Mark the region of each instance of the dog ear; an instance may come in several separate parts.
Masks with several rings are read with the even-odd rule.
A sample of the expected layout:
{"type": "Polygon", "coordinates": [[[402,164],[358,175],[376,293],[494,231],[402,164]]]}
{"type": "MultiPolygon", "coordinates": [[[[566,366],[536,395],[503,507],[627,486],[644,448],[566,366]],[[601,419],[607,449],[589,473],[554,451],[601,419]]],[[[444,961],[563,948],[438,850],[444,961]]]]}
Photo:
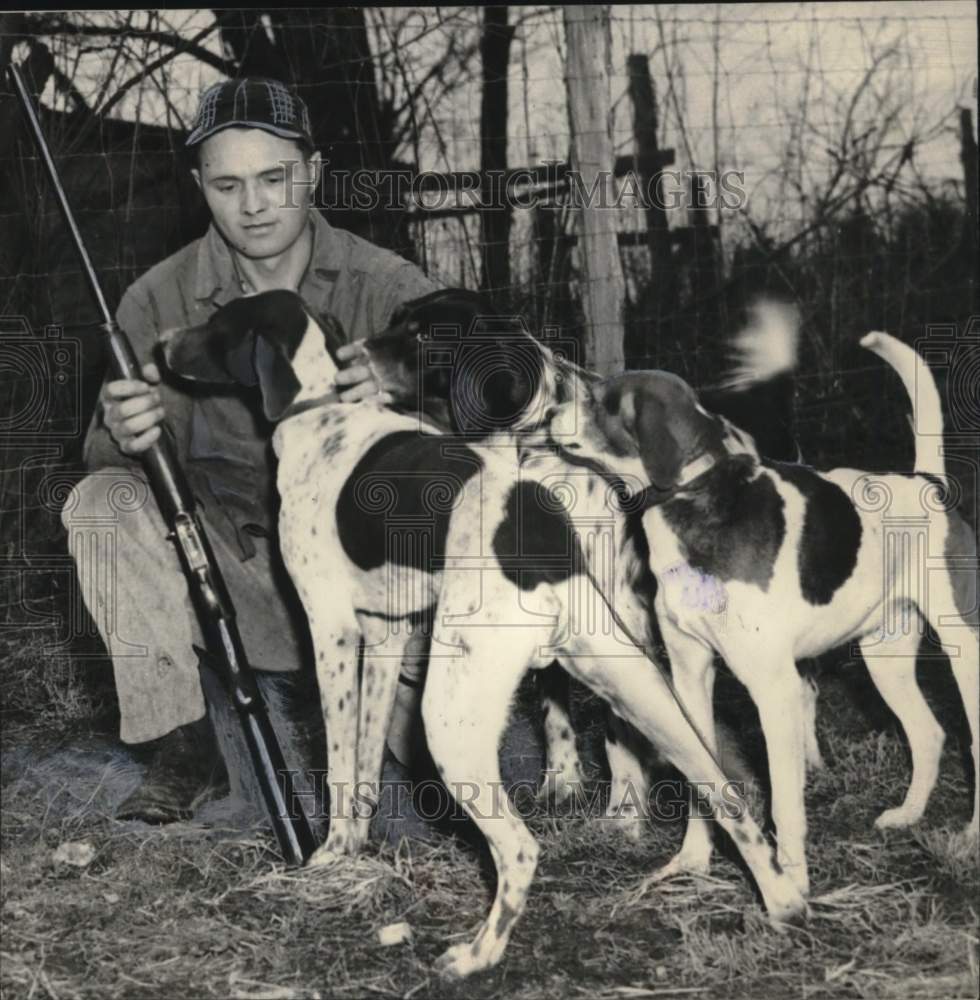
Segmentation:
{"type": "Polygon", "coordinates": [[[258,383],[253,361],[255,338],[254,316],[247,299],[237,299],[222,307],[210,317],[206,325],[174,331],[163,336],[163,354],[168,368],[183,378],[221,385],[237,384],[248,388],[258,383]]]}
{"type": "Polygon", "coordinates": [[[251,358],[254,340],[253,331],[247,330],[234,341],[222,336],[216,337],[214,325],[209,320],[207,324],[164,332],[161,336],[160,350],[165,366],[180,378],[212,384],[225,385],[237,384],[252,385],[256,383],[255,373],[251,368],[251,358]],[[239,355],[243,355],[249,361],[246,367],[239,355]],[[236,356],[229,359],[227,355],[229,350],[236,356]]]}
{"type": "Polygon", "coordinates": [[[659,490],[668,490],[677,484],[683,467],[684,457],[683,449],[672,432],[663,401],[655,396],[638,391],[634,398],[635,415],[633,422],[633,435],[644,467],[652,485],[659,490]]]}
{"type": "Polygon", "coordinates": [[[607,442],[611,453],[620,457],[638,454],[639,446],[635,433],[635,415],[634,388],[615,380],[601,382],[591,391],[597,422],[607,442]]]}
{"type": "Polygon", "coordinates": [[[529,335],[509,335],[496,338],[477,338],[459,345],[451,375],[449,400],[456,429],[467,434],[480,435],[518,426],[526,418],[543,377],[543,360],[541,350],[529,335]]]}
{"type": "Polygon", "coordinates": [[[282,345],[271,341],[264,337],[260,337],[255,340],[254,351],[254,367],[261,390],[263,409],[267,419],[272,422],[278,422],[301,389],[301,384],[294,372],[291,361],[282,345]]]}

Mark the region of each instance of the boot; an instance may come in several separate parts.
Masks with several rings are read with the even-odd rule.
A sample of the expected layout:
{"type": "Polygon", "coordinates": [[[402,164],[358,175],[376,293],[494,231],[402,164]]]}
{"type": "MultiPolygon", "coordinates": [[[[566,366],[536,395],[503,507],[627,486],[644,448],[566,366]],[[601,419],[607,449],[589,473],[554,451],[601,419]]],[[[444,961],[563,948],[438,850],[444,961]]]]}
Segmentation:
{"type": "Polygon", "coordinates": [[[142,784],[121,803],[114,816],[121,820],[140,820],[153,824],[163,824],[189,819],[192,814],[192,804],[217,776],[213,734],[206,716],[200,720],[178,728],[155,741],[153,755],[142,784]]]}

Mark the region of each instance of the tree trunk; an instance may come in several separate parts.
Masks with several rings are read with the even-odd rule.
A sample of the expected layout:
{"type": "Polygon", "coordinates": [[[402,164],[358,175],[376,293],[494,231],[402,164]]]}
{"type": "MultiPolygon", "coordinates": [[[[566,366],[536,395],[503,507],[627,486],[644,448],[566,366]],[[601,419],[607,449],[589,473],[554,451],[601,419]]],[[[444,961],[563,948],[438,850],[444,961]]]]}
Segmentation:
{"type": "Polygon", "coordinates": [[[484,24],[480,47],[482,64],[481,135],[482,209],[480,213],[482,256],[481,288],[493,297],[508,294],[510,283],[510,258],[509,241],[511,226],[511,214],[506,195],[504,176],[507,166],[508,87],[507,78],[510,50],[515,28],[508,24],[508,8],[504,6],[490,6],[484,9],[484,24]]]}
{"type": "Polygon", "coordinates": [[[572,149],[572,168],[582,182],[578,186],[571,177],[573,197],[583,199],[579,206],[573,200],[573,211],[578,212],[580,277],[586,325],[584,347],[586,364],[604,375],[622,370],[624,363],[624,330],[622,312],[625,299],[625,285],[618,248],[615,218],[611,205],[614,156],[609,130],[611,41],[608,7],[599,5],[565,6],[563,10],[567,49],[566,82],[572,149]]]}

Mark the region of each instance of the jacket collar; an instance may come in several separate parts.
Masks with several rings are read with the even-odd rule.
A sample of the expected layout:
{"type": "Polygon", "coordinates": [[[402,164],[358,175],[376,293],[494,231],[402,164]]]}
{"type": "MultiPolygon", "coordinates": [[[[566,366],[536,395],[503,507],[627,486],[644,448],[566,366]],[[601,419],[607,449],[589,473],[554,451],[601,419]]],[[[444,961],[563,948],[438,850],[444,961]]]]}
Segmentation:
{"type": "MultiPolygon", "coordinates": [[[[198,248],[195,290],[195,299],[202,301],[211,301],[217,305],[223,305],[241,296],[242,292],[231,251],[212,221],[198,248]]],[[[311,281],[320,286],[331,285],[337,278],[343,266],[343,249],[332,228],[320,212],[311,209],[310,218],[313,229],[313,244],[310,264],[301,284],[311,281]]]]}

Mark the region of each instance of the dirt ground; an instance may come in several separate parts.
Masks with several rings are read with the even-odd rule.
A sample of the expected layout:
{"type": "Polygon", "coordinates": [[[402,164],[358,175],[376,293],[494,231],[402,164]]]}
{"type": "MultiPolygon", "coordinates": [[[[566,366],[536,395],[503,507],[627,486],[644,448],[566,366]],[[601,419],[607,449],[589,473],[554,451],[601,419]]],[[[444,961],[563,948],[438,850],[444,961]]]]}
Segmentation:
{"type": "MultiPolygon", "coordinates": [[[[626,843],[608,820],[541,809],[529,820],[544,849],[529,904],[500,967],[457,985],[434,978],[430,966],[445,947],[471,934],[489,907],[493,876],[484,850],[461,838],[374,846],[363,857],[320,870],[285,871],[268,834],[179,825],[163,828],[111,820],[113,805],[138,781],[143,763],[121,753],[104,718],[77,718],[70,724],[8,717],[3,733],[0,987],[4,997],[98,998],[181,997],[259,998],[396,997],[520,998],[765,997],[977,997],[978,860],[956,835],[969,815],[970,781],[961,737],[965,724],[944,664],[926,671],[926,690],[949,733],[940,779],[924,821],[914,830],[881,834],[872,827],[876,814],[901,799],[909,774],[907,750],[859,666],[852,663],[821,678],[820,736],[828,765],[808,786],[813,911],[808,925],[779,934],[769,926],[745,873],[720,855],[710,878],[685,878],[644,888],[643,878],[668,859],[681,837],[680,823],[651,825],[641,844],[626,843]],[[411,927],[409,940],[385,947],[378,931],[403,921],[411,927]]],[[[756,763],[762,744],[749,707],[730,683],[721,686],[722,714],[738,720],[743,752],[756,763]]],[[[589,705],[579,712],[589,739],[589,705]]]]}

